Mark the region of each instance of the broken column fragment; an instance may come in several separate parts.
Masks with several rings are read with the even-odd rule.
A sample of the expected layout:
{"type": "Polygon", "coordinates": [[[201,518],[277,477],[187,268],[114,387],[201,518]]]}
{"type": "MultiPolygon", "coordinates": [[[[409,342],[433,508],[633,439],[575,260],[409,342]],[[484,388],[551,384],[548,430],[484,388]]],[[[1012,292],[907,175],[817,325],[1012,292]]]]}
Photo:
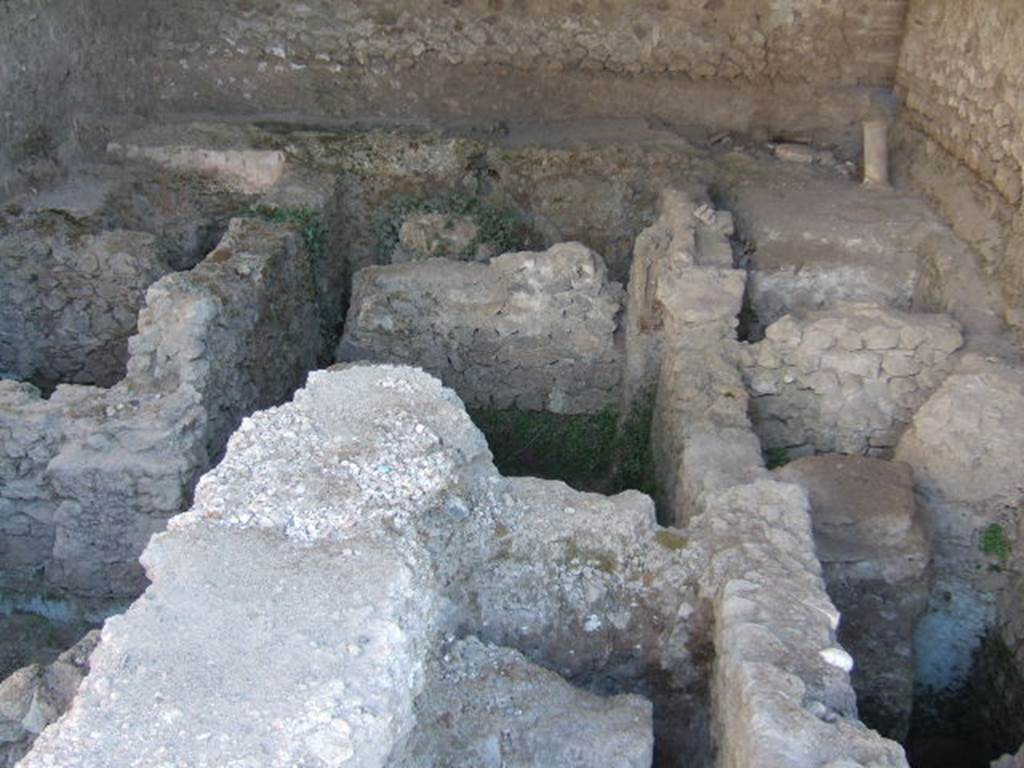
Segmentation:
{"type": "Polygon", "coordinates": [[[897,741],[906,738],[913,701],[913,642],[916,626],[928,602],[930,544],[916,512],[911,468],[907,464],[855,456],[813,456],[796,460],[775,471],[778,478],[801,486],[809,495],[816,553],[821,562],[829,594],[842,615],[838,636],[856,660],[851,678],[858,695],[858,709],[865,722],[897,741]]]}

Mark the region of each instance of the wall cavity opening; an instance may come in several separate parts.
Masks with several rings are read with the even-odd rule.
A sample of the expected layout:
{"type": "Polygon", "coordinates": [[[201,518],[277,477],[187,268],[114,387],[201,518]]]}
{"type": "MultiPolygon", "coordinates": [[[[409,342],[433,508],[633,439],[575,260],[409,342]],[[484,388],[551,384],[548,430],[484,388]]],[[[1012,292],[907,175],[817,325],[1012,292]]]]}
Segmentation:
{"type": "Polygon", "coordinates": [[[630,413],[624,417],[611,408],[592,414],[555,414],[551,412],[470,408],[470,415],[487,439],[497,467],[505,476],[530,476],[564,481],[573,489],[612,495],[631,488],[656,497],[655,471],[651,435],[651,420],[653,416],[653,397],[647,397],[638,402],[630,413]]]}

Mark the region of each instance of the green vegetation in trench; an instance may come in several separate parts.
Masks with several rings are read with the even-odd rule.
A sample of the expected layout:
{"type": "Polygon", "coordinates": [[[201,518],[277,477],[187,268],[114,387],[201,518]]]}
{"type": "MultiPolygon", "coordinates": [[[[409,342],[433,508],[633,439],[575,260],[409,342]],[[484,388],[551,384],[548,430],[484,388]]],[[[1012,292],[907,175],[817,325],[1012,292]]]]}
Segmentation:
{"type": "Polygon", "coordinates": [[[986,528],[982,533],[979,544],[981,551],[988,556],[996,558],[1002,562],[1006,561],[1010,554],[1011,546],[1006,534],[1002,526],[994,523],[986,528]]]}
{"type": "Polygon", "coordinates": [[[765,464],[767,469],[770,470],[784,466],[789,463],[790,459],[787,448],[782,447],[767,448],[764,452],[765,464]]]}
{"type": "Polygon", "coordinates": [[[283,223],[291,225],[301,234],[314,266],[321,263],[325,254],[327,237],[327,230],[320,212],[310,207],[285,207],[255,206],[242,213],[244,217],[254,218],[273,223],[283,223]]]}
{"type": "Polygon", "coordinates": [[[405,194],[394,197],[375,226],[380,254],[390,254],[398,243],[402,224],[412,215],[426,213],[438,213],[456,217],[467,217],[473,220],[478,228],[478,236],[457,256],[468,257],[475,254],[481,244],[492,244],[499,254],[520,250],[526,247],[531,240],[529,228],[511,211],[484,204],[477,196],[459,192],[453,192],[445,195],[405,194]]]}
{"type": "Polygon", "coordinates": [[[486,437],[499,469],[506,476],[532,476],[561,480],[579,490],[614,494],[630,488],[653,495],[655,491],[654,465],[650,432],[654,398],[644,398],[627,418],[621,420],[617,411],[609,408],[593,414],[569,415],[511,409],[471,409],[470,415],[486,437]]]}

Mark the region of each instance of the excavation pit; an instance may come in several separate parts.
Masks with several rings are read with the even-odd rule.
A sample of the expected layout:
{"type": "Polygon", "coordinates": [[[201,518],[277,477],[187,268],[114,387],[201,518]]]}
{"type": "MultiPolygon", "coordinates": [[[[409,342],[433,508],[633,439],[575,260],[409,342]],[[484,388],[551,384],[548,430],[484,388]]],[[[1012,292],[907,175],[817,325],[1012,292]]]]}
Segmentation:
{"type": "MultiPolygon", "coordinates": [[[[415,735],[394,758],[412,766],[440,755],[491,754],[495,732],[544,710],[522,687],[502,688],[511,677],[563,703],[588,733],[620,732],[618,748],[593,737],[595,755],[622,747],[637,765],[773,764],[798,750],[816,765],[842,759],[900,767],[899,748],[862,727],[848,672],[857,643],[826,594],[805,492],[765,470],[762,453],[788,460],[803,452],[899,453],[900,436],[959,360],[960,331],[952,322],[904,304],[794,303],[752,344],[737,340],[737,322],[752,282],[734,252],[734,216],[714,206],[696,179],[715,178],[716,200],[728,200],[730,184],[763,162],[703,156],[682,145],[562,150],[500,147],[470,140],[376,132],[336,134],[253,131],[259,150],[218,146],[212,154],[155,151],[178,134],[134,135],[128,162],[201,161],[205,182],[270,185],[242,192],[228,234],[194,269],[165,277],[150,291],[123,380],[103,393],[64,386],[46,401],[24,385],[5,384],[3,418],[46,432],[19,489],[43,488],[13,528],[41,546],[19,575],[28,592],[43,585],[130,596],[144,585],[133,560],[152,533],[172,523],[144,557],[153,582],[146,599],[108,625],[124,647],[148,647],[168,614],[190,629],[146,657],[153,670],[226,641],[222,661],[243,656],[256,639],[241,614],[238,637],[226,638],[200,617],[250,604],[270,633],[265,648],[330,647],[344,669],[325,666],[310,706],[346,706],[336,675],[358,686],[377,674],[372,615],[412,631],[399,654],[416,673],[381,705],[415,735]],[[131,448],[160,445],[187,420],[172,422],[148,443],[144,430],[190,402],[204,410],[187,441],[149,457],[176,475],[117,503],[135,527],[95,571],[71,544],[102,543],[108,534],[88,515],[110,496],[83,497],[74,471],[84,454],[109,450],[111,420],[128,429],[131,448]],[[823,371],[870,394],[873,419],[851,414],[837,430],[827,393],[803,382],[823,371]],[[356,606],[302,570],[311,557],[342,579],[395,586],[356,606]],[[287,402],[310,368],[331,361],[336,342],[341,369],[315,374],[293,403],[287,402]],[[281,156],[272,176],[237,174],[238,165],[281,156]],[[315,598],[289,601],[273,590],[295,577],[315,598]],[[410,364],[437,375],[454,393],[423,374],[371,363],[410,364]],[[886,377],[851,368],[873,354],[886,377]],[[485,709],[488,699],[516,701],[520,711],[485,709]],[[814,336],[816,368],[797,351],[814,336]],[[283,406],[256,414],[228,441],[247,413],[280,402],[283,406]],[[451,683],[462,680],[476,699],[463,701],[451,683]],[[896,393],[892,379],[928,378],[896,393]],[[770,733],[755,732],[751,722],[776,722],[770,733]],[[194,495],[191,485],[224,455],[194,495]],[[773,439],[773,420],[793,430],[773,439]],[[450,728],[453,707],[468,715],[450,728]]],[[[279,742],[290,757],[360,742],[376,725],[347,714],[333,729],[279,742]]],[[[95,680],[118,681],[124,661],[114,646],[97,652],[95,680]]],[[[194,714],[215,730],[231,717],[231,681],[208,712],[194,714]]],[[[73,765],[72,746],[57,728],[38,747],[73,765]]],[[[88,466],[91,488],[126,488],[125,477],[88,466]]],[[[143,752],[164,741],[161,724],[142,724],[148,737],[128,747],[143,752]]],[[[266,699],[292,712],[287,678],[266,699]]],[[[822,189],[843,182],[819,167],[807,178],[822,189]]],[[[146,679],[123,682],[126,697],[146,696],[146,679]]],[[[132,731],[135,716],[126,703],[113,719],[132,731]]],[[[92,727],[88,692],[76,728],[92,727]]],[[[808,175],[771,165],[770,171],[798,181],[808,175]]],[[[544,736],[575,749],[569,734],[544,736]]]]}

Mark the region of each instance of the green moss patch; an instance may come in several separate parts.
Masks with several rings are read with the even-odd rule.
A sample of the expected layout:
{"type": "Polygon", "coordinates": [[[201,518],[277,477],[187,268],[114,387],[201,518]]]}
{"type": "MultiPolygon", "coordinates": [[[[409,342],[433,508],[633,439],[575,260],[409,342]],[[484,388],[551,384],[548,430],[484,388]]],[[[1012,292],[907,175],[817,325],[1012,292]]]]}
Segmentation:
{"type": "Polygon", "coordinates": [[[992,524],[985,529],[982,533],[979,544],[981,551],[988,556],[996,558],[1002,562],[1006,561],[1010,554],[1011,546],[1007,536],[1002,526],[998,524],[992,524]]]}
{"type": "Polygon", "coordinates": [[[327,237],[327,232],[321,212],[309,207],[285,207],[255,206],[242,213],[243,217],[256,218],[267,222],[288,224],[300,233],[314,265],[321,263],[325,254],[327,237]]]}

